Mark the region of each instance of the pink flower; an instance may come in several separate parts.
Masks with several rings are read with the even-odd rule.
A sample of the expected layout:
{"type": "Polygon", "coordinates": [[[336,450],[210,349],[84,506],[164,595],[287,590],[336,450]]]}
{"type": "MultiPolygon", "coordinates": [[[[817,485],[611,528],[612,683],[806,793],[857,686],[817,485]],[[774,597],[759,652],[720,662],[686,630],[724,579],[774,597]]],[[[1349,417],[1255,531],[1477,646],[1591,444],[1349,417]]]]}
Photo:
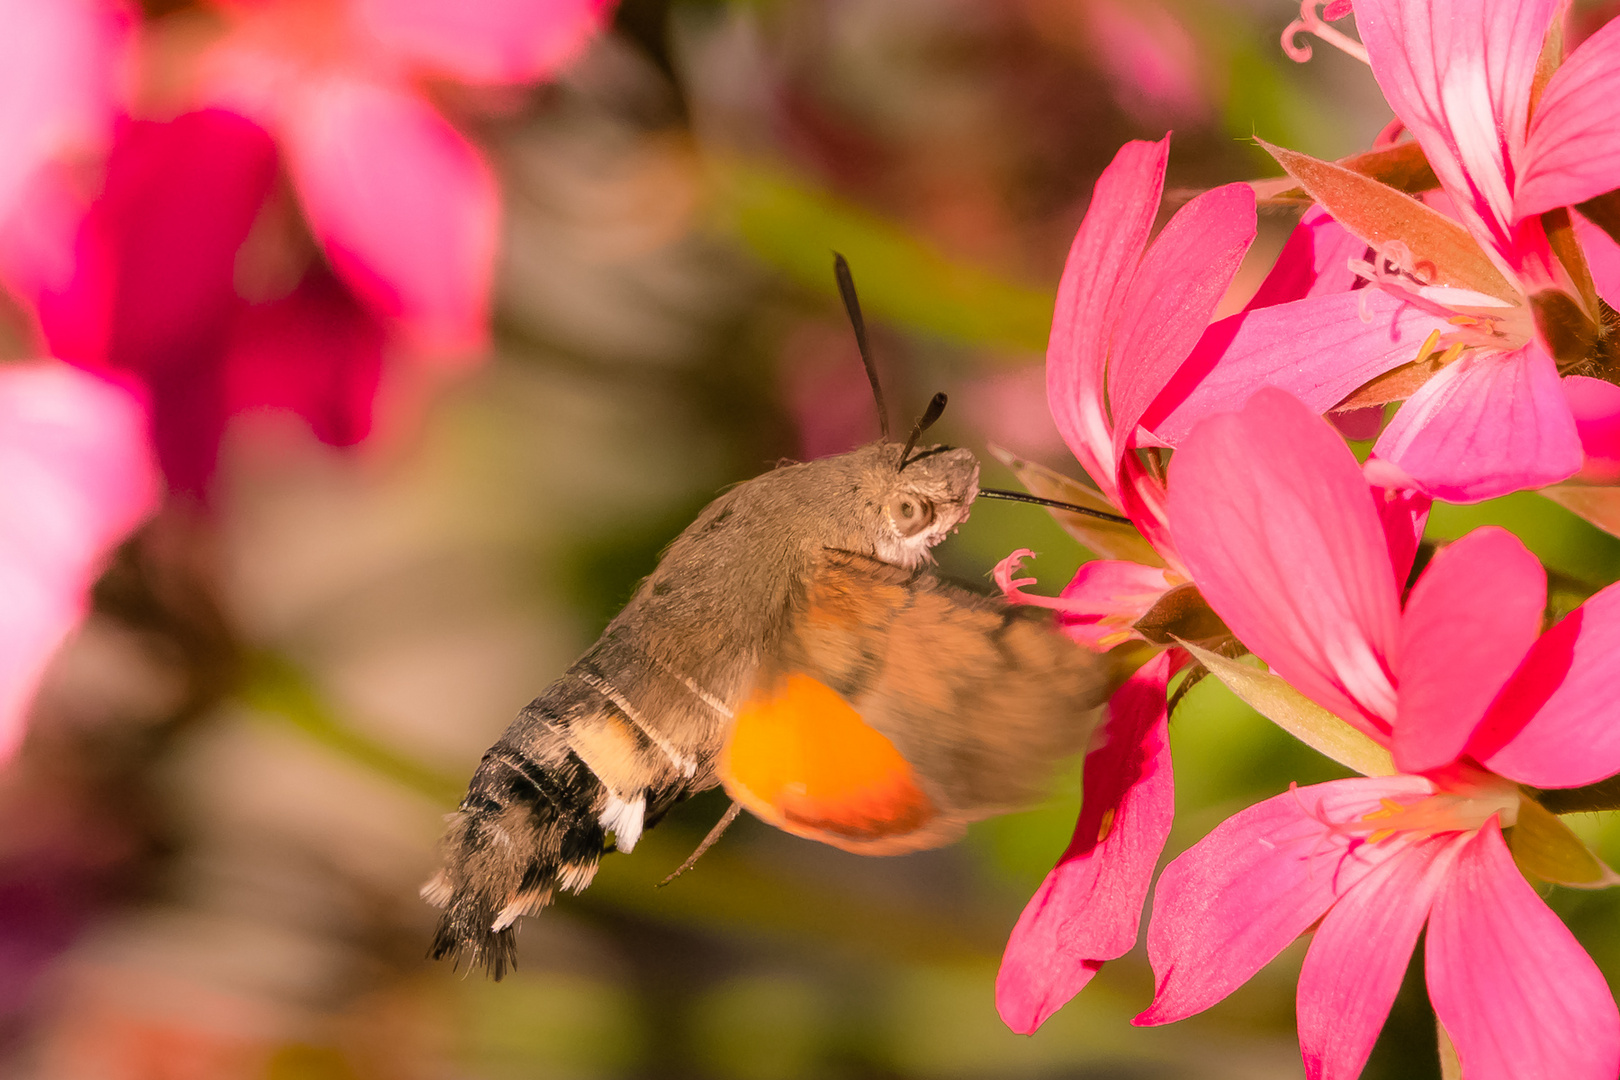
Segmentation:
{"type": "MultiPolygon", "coordinates": [[[[1473,501],[1565,479],[1581,467],[1581,440],[1559,377],[1560,366],[1576,362],[1584,332],[1597,333],[1596,302],[1554,254],[1540,213],[1568,206],[1620,186],[1620,121],[1610,103],[1620,88],[1620,23],[1612,23],[1583,44],[1548,79],[1532,112],[1537,66],[1559,0],[1364,0],[1355,7],[1367,58],[1400,123],[1412,132],[1442,185],[1424,204],[1368,180],[1352,186],[1320,175],[1306,188],[1375,254],[1351,256],[1375,291],[1318,295],[1247,313],[1212,328],[1176,394],[1165,395],[1163,411],[1145,421],[1173,445],[1203,416],[1234,407],[1260,382],[1286,389],[1320,410],[1327,410],[1375,376],[1427,355],[1445,361],[1437,373],[1413,390],[1377,443],[1375,455],[1401,469],[1424,493],[1456,501],[1473,501]],[[1300,340],[1289,339],[1286,327],[1300,328],[1300,340]]],[[[1595,231],[1577,222],[1576,234],[1584,247],[1595,231]]],[[[1285,163],[1310,160],[1280,152],[1285,163]]]]}
{"type": "MultiPolygon", "coordinates": [[[[1130,142],[1101,175],[1069,256],[1059,289],[1048,355],[1048,401],[1062,436],[1108,502],[1131,517],[1141,532],[1128,547],[1159,565],[1106,559],[1086,564],[1060,598],[1034,597],[1019,590],[1030,580],[1013,578],[1026,552],[1017,552],[997,568],[997,580],[1011,600],[1056,608],[1074,638],[1102,651],[1136,635],[1130,626],[1184,577],[1164,524],[1162,478],[1138,455],[1138,421],[1196,341],[1255,235],[1253,190],[1234,184],[1203,194],[1178,211],[1150,246],[1148,237],[1160,204],[1169,138],[1156,143],[1130,142]]],[[[997,984],[998,1010],[1011,1029],[1029,1033],[1085,986],[1102,962],[1125,954],[1136,940],[1142,905],[1174,812],[1165,717],[1165,686],[1172,670],[1168,654],[1152,660],[1114,697],[1096,746],[1087,756],[1085,794],[1074,840],[1031,901],[1009,940],[997,984]]]]}
{"type": "Polygon", "coordinates": [[[1620,772],[1620,726],[1612,723],[1612,687],[1620,669],[1620,587],[1605,589],[1545,634],[1539,633],[1547,586],[1541,566],[1512,535],[1494,527],[1477,530],[1436,554],[1404,604],[1376,499],[1345,445],[1309,408],[1280,390],[1264,389],[1241,412],[1205,420],[1184,442],[1172,467],[1169,521],[1187,564],[1215,610],[1273,670],[1314,700],[1391,748],[1398,774],[1342,780],[1291,791],[1235,815],[1170,865],[1160,879],[1147,943],[1159,990],[1138,1023],[1167,1023],[1207,1008],[1247,980],[1292,940],[1317,925],[1297,989],[1300,1039],[1309,1077],[1348,1078],[1359,1074],[1392,1002],[1420,931],[1428,927],[1426,966],[1430,997],[1470,1080],[1535,1077],[1610,1080],[1620,1068],[1620,1015],[1599,970],[1515,867],[1500,831],[1532,811],[1556,823],[1516,786],[1577,787],[1620,772]]]}
{"type": "Polygon", "coordinates": [[[238,110],[272,133],[282,151],[303,211],[341,278],[374,310],[395,321],[415,345],[437,355],[474,353],[485,344],[500,204],[495,180],[483,156],[418,91],[412,79],[421,75],[445,76],[471,83],[528,82],[547,76],[580,53],[606,17],[606,0],[219,0],[233,16],[232,31],[206,56],[197,101],[238,110]]]}
{"type": "Polygon", "coordinates": [[[145,412],[134,397],[109,383],[57,362],[0,365],[0,595],[6,598],[0,609],[0,763],[10,759],[22,737],[26,712],[47,662],[84,615],[88,591],[110,549],[156,508],[159,491],[144,437],[145,412]]]}

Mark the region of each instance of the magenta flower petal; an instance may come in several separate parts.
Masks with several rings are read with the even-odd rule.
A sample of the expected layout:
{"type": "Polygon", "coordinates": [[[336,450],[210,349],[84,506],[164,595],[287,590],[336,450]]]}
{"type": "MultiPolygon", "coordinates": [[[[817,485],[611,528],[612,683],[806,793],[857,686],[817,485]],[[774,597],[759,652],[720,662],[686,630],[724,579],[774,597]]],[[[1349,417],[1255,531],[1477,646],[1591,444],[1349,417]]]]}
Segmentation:
{"type": "Polygon", "coordinates": [[[1582,446],[1584,461],[1577,479],[1584,483],[1605,485],[1620,482],[1620,387],[1603,380],[1581,376],[1566,376],[1561,384],[1572,413],[1582,446]]]}
{"type": "Polygon", "coordinates": [[[109,549],[156,509],[159,487],[145,436],[145,410],[133,396],[107,382],[61,363],[47,362],[0,366],[0,477],[4,477],[5,497],[0,500],[0,594],[7,598],[0,608],[0,762],[9,759],[22,737],[24,716],[48,660],[84,614],[87,594],[109,549]]]}
{"type": "Polygon", "coordinates": [[[1373,490],[1374,498],[1387,541],[1397,591],[1403,590],[1410,576],[1432,506],[1432,498],[1406,485],[1408,478],[1383,462],[1372,458],[1362,470],[1373,490]],[[1384,476],[1386,472],[1396,472],[1397,476],[1384,476]]]}
{"type": "Polygon", "coordinates": [[[82,152],[101,148],[110,138],[119,92],[119,55],[128,41],[129,19],[116,5],[99,0],[0,0],[0,219],[5,219],[30,176],[52,156],[68,151],[82,152]]]}
{"type": "Polygon", "coordinates": [[[1398,597],[1387,542],[1368,484],[1350,451],[1326,423],[1295,398],[1269,387],[1256,393],[1241,413],[1212,416],[1195,427],[1172,461],[1168,517],[1176,546],[1207,601],[1244,643],[1305,695],[1371,734],[1383,736],[1395,714],[1395,694],[1390,675],[1400,641],[1398,597]]]}
{"type": "Polygon", "coordinates": [[[1602,973],[1558,917],[1549,910],[1516,868],[1494,819],[1469,840],[1433,904],[1426,943],[1427,985],[1436,1013],[1456,1047],[1464,1075],[1471,1080],[1612,1080],[1620,1070],[1620,1015],[1602,973]]]}
{"type": "Polygon", "coordinates": [[[1361,1074],[1399,989],[1411,955],[1432,903],[1465,840],[1465,834],[1451,834],[1418,841],[1375,867],[1329,911],[1315,933],[1300,973],[1297,995],[1297,1018],[1302,1055],[1309,1080],[1353,1080],[1361,1074]]]}
{"type": "Polygon", "coordinates": [[[1583,251],[1593,278],[1596,291],[1611,307],[1620,304],[1620,246],[1603,230],[1578,213],[1572,216],[1577,239],[1583,251]]]}
{"type": "Polygon", "coordinates": [[[1097,651],[1106,651],[1130,637],[1140,637],[1130,628],[1172,587],[1163,569],[1123,560],[1094,560],[1083,565],[1058,597],[1023,592],[1024,586],[1036,583],[1034,578],[1016,577],[1024,560],[1034,556],[1027,548],[1012,553],[994,568],[993,577],[1005,597],[1012,602],[1057,610],[1062,629],[1078,642],[1097,651]]]}
{"type": "Polygon", "coordinates": [[[1293,790],[1250,807],[1227,819],[1163,870],[1156,889],[1148,935],[1148,952],[1157,980],[1156,998],[1135,1024],[1160,1024],[1179,1020],[1211,1006],[1242,985],[1384,861],[1407,854],[1409,844],[1399,838],[1375,844],[1341,830],[1329,823],[1355,820],[1381,809],[1383,799],[1411,800],[1429,795],[1434,786],[1418,776],[1352,778],[1293,790]]]}
{"type": "Polygon", "coordinates": [[[1414,306],[1382,290],[1372,289],[1316,296],[1240,313],[1212,324],[1142,421],[1166,445],[1179,445],[1193,425],[1207,416],[1240,408],[1257,387],[1265,385],[1285,390],[1322,414],[1372,378],[1413,360],[1430,332],[1453,330],[1444,318],[1414,306]]]}
{"type": "Polygon", "coordinates": [[[1437,553],[1412,590],[1403,613],[1398,682],[1398,714],[1392,748],[1397,766],[1404,772],[1422,772],[1448,765],[1461,753],[1486,710],[1539,637],[1546,598],[1546,576],[1539,562],[1513,534],[1494,526],[1477,529],[1437,553]]]}
{"type": "Polygon", "coordinates": [[[1135,426],[1197,342],[1253,240],[1256,229],[1255,196],[1251,186],[1235,183],[1201,194],[1176,213],[1147,251],[1130,289],[1113,342],[1114,359],[1108,370],[1108,389],[1113,425],[1113,453],[1116,461],[1135,440],[1135,426]]]}
{"type": "Polygon", "coordinates": [[[1122,147],[1097,181],[1091,203],[1074,240],[1059,285],[1047,357],[1048,399],[1056,425],[1083,468],[1111,501],[1116,499],[1112,430],[1105,394],[1109,350],[1118,319],[1158,210],[1169,143],[1168,137],[1156,143],[1134,141],[1122,147]]]}
{"type": "Polygon", "coordinates": [[[1614,688],[1620,684],[1620,585],[1611,585],[1587,600],[1536,641],[1470,741],[1467,751],[1493,771],[1517,781],[1540,787],[1573,787],[1595,782],[1620,772],[1620,725],[1614,720],[1614,688]]]}
{"type": "Polygon", "coordinates": [[[498,194],[493,176],[478,151],[421,98],[407,91],[354,77],[335,75],[306,87],[301,107],[286,110],[282,126],[294,182],[314,229],[343,280],[380,312],[401,320],[420,346],[432,352],[462,352],[480,348],[485,340],[499,216],[498,194]]]}
{"type": "Polygon", "coordinates": [[[1547,29],[1560,6],[1560,0],[1359,0],[1355,5],[1357,28],[1368,51],[1373,72],[1390,105],[1424,149],[1429,163],[1466,218],[1475,218],[1502,250],[1510,247],[1506,226],[1513,218],[1512,163],[1521,160],[1531,86],[1547,29]]]}
{"type": "Polygon", "coordinates": [[[291,295],[246,309],[237,323],[226,362],[226,405],[232,414],[260,408],[287,408],[306,419],[315,435],[328,445],[347,446],[361,442],[371,431],[373,406],[382,371],[385,328],[323,266],[311,270],[291,295]]]}
{"type": "Polygon", "coordinates": [[[531,81],[553,74],[581,53],[589,39],[603,28],[612,0],[393,0],[356,0],[357,14],[382,45],[396,55],[471,83],[501,83],[531,81]]]}
{"type": "Polygon", "coordinates": [[[1319,206],[1312,204],[1293,230],[1264,281],[1244,309],[1249,311],[1316,296],[1350,291],[1360,279],[1349,269],[1350,260],[1365,257],[1367,244],[1348,231],[1319,206]]]}
{"type": "Polygon", "coordinates": [[[1416,391],[1397,413],[1375,446],[1375,455],[1396,464],[1432,496],[1454,502],[1476,502],[1521,489],[1545,486],[1573,475],[1581,466],[1580,440],[1553,360],[1534,343],[1511,353],[1473,351],[1445,368],[1416,391]]]}
{"type": "Polygon", "coordinates": [[[1551,76],[1540,98],[1530,126],[1524,154],[1524,171],[1518,179],[1513,211],[1517,219],[1555,208],[1574,205],[1615,188],[1620,174],[1620,110],[1614,106],[1620,91],[1620,21],[1610,21],[1579,46],[1551,76]]]}
{"type": "Polygon", "coordinates": [[[1084,987],[1104,961],[1122,956],[1136,944],[1143,904],[1173,819],[1174,789],[1166,719],[1166,686],[1170,669],[1169,653],[1161,653],[1136,672],[1112,698],[1103,730],[1107,741],[1088,753],[1085,764],[1083,803],[1072,842],[1024,909],[1010,937],[996,984],[997,1009],[1011,1030],[1028,1035],[1084,987]]]}

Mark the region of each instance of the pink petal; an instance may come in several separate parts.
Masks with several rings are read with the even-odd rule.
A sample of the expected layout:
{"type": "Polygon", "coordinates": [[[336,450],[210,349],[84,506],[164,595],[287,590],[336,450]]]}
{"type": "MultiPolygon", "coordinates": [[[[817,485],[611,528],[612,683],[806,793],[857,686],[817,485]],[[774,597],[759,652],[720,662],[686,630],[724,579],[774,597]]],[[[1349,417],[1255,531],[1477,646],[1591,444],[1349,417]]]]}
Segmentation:
{"type": "Polygon", "coordinates": [[[99,150],[108,141],[119,97],[122,54],[128,41],[129,17],[118,5],[100,0],[0,0],[0,220],[7,216],[31,175],[53,155],[99,150]]]}
{"type": "Polygon", "coordinates": [[[1392,748],[1397,766],[1404,772],[1422,772],[1448,765],[1460,755],[1483,714],[1539,636],[1546,599],[1546,576],[1539,562],[1513,534],[1496,527],[1484,527],[1439,550],[1413,588],[1403,614],[1398,683],[1398,712],[1392,748]]]}
{"type": "Polygon", "coordinates": [[[0,477],[4,478],[4,498],[0,500],[0,595],[7,597],[0,609],[0,761],[8,760],[22,737],[25,714],[47,662],[84,613],[87,593],[108,551],[157,507],[158,483],[146,441],[144,409],[133,396],[107,382],[60,363],[44,362],[0,366],[0,477]]]}
{"type": "Polygon", "coordinates": [[[1445,189],[1457,202],[1471,228],[1482,229],[1495,247],[1508,248],[1507,224],[1513,219],[1512,163],[1521,161],[1532,80],[1546,33],[1561,0],[1358,0],[1355,6],[1358,30],[1368,51],[1373,72],[1392,108],[1417,139],[1445,189]]]}
{"type": "Polygon", "coordinates": [[[1432,906],[1426,948],[1427,985],[1436,1013],[1456,1047],[1464,1075],[1471,1080],[1612,1080],[1620,1070],[1620,1014],[1601,972],[1574,937],[1519,873],[1493,819],[1466,844],[1432,906]]]}
{"type": "Polygon", "coordinates": [[[1148,250],[1126,296],[1126,307],[1116,331],[1108,371],[1108,392],[1113,419],[1113,447],[1116,461],[1134,441],[1136,424],[1197,343],[1254,238],[1256,229],[1255,194],[1248,184],[1235,183],[1201,194],[1176,213],[1148,250]]]}
{"type": "Polygon", "coordinates": [[[1574,230],[1587,262],[1597,293],[1612,307],[1620,304],[1620,245],[1603,230],[1581,215],[1577,213],[1572,216],[1574,230]]]}
{"type": "Polygon", "coordinates": [[[1382,735],[1395,714],[1395,693],[1388,670],[1396,661],[1399,632],[1398,598],[1387,542],[1369,487],[1348,448],[1318,416],[1284,392],[1268,388],[1256,393],[1241,413],[1216,415],[1196,426],[1172,461],[1168,517],[1175,543],[1202,594],[1233,632],[1278,674],[1321,705],[1373,735],[1382,735]]]}
{"type": "Polygon", "coordinates": [[[1170,670],[1169,653],[1161,653],[1136,672],[1112,698],[1103,730],[1107,741],[1087,754],[1084,777],[1084,799],[1072,842],[1025,908],[1011,934],[996,983],[997,1008],[1004,1022],[1014,1031],[1029,1035],[1085,986],[1104,961],[1122,956],[1136,944],[1143,904],[1173,819],[1174,791],[1166,718],[1166,686],[1170,670]]]}
{"type": "Polygon", "coordinates": [[[1181,1019],[1214,1005],[1250,978],[1381,863],[1407,854],[1409,843],[1399,837],[1374,844],[1337,827],[1381,809],[1383,798],[1411,800],[1431,794],[1434,786],[1418,776],[1351,778],[1293,790],[1239,812],[1171,863],[1159,876],[1148,934],[1148,952],[1158,982],[1154,1003],[1133,1022],[1156,1025],[1181,1019]]]}
{"type": "Polygon", "coordinates": [[[1562,381],[1562,388],[1570,407],[1582,446],[1584,461],[1577,479],[1588,484],[1605,485],[1620,481],[1620,387],[1603,380],[1581,376],[1566,376],[1562,381]]]}
{"type": "Polygon", "coordinates": [[[1579,46],[1551,76],[1543,92],[1529,128],[1513,209],[1516,219],[1558,207],[1571,206],[1616,188],[1620,175],[1620,110],[1614,106],[1620,91],[1620,21],[1610,21],[1579,46]]]}
{"type": "Polygon", "coordinates": [[[1620,685],[1620,585],[1612,585],[1595,594],[1536,641],[1470,741],[1468,752],[1502,776],[1539,787],[1577,787],[1620,773],[1620,726],[1614,719],[1615,686],[1620,685]]]}
{"type": "Polygon", "coordinates": [[[288,297],[248,308],[237,322],[227,361],[226,397],[230,413],[268,407],[289,409],[306,419],[316,436],[330,445],[345,446],[361,442],[371,431],[373,405],[381,375],[385,329],[325,268],[314,268],[288,297]]]}
{"type": "Polygon", "coordinates": [[[1093,0],[1080,10],[1092,40],[1085,44],[1113,81],[1120,104],[1147,126],[1162,120],[1205,121],[1210,112],[1209,95],[1201,68],[1199,46],[1182,22],[1170,11],[1154,3],[1122,3],[1115,0],[1093,0]]]}
{"type": "Polygon", "coordinates": [[[432,352],[464,352],[479,349],[485,340],[499,217],[498,195],[493,175],[477,151],[422,99],[410,92],[355,77],[334,75],[306,87],[300,108],[287,110],[283,123],[292,177],[312,224],[340,276],[380,313],[402,320],[420,347],[432,352]]]}
{"type": "Polygon", "coordinates": [[[1102,652],[1136,635],[1130,628],[1170,587],[1165,570],[1127,561],[1096,560],[1083,564],[1059,598],[1022,592],[1022,587],[1035,582],[1034,578],[1015,578],[1024,559],[1034,555],[1026,549],[1014,553],[995,567],[994,576],[1004,595],[1013,602],[1056,609],[1065,632],[1085,646],[1102,652]]]}
{"type": "Polygon", "coordinates": [[[1444,882],[1466,837],[1454,834],[1416,842],[1374,868],[1332,907],[1315,933],[1299,976],[1297,1018],[1302,1055],[1309,1080],[1353,1080],[1360,1075],[1397,994],[1434,896],[1444,882]]]}
{"type": "Polygon", "coordinates": [[[1581,466],[1580,440],[1552,358],[1532,343],[1512,353],[1472,351],[1431,378],[1398,411],[1375,446],[1374,453],[1402,469],[1433,497],[1453,502],[1475,502],[1527,488],[1546,486],[1573,475],[1581,466]]]}
{"type": "Polygon", "coordinates": [[[1131,283],[1157,213],[1168,151],[1168,137],[1157,143],[1131,142],[1122,147],[1097,181],[1091,203],[1074,240],[1059,286],[1047,356],[1048,399],[1056,425],[1085,471],[1112,502],[1116,497],[1112,431],[1104,391],[1110,344],[1131,283]]]}
{"type": "Polygon", "coordinates": [[[369,30],[385,48],[403,58],[442,71],[464,82],[497,83],[532,81],[553,74],[580,54],[589,40],[602,30],[613,4],[611,0],[356,0],[357,12],[369,30]]]}
{"type": "Polygon", "coordinates": [[[1244,310],[1249,311],[1311,297],[1350,291],[1360,280],[1349,268],[1349,260],[1365,258],[1368,245],[1342,227],[1322,207],[1312,204],[1293,230],[1264,281],[1244,310]]]}
{"type": "Polygon", "coordinates": [[[39,297],[39,320],[54,354],[85,368],[126,372],[144,381],[151,391],[151,426],[158,455],[172,488],[201,494],[210,478],[224,421],[223,360],[234,320],[242,305],[233,284],[237,255],[276,179],[276,147],[263,129],[234,113],[208,108],[165,122],[125,122],[109,157],[103,191],[81,230],[72,276],[39,297]]]}
{"type": "Polygon", "coordinates": [[[1369,380],[1414,359],[1431,331],[1454,330],[1445,320],[1376,288],[1316,296],[1237,314],[1212,324],[1142,421],[1166,445],[1177,446],[1196,423],[1207,416],[1238,409],[1259,386],[1275,386],[1299,398],[1319,414],[1327,411],[1369,380]]]}
{"type": "Polygon", "coordinates": [[[1363,472],[1371,488],[1387,541],[1397,590],[1404,591],[1420,546],[1432,504],[1432,498],[1411,487],[1409,478],[1386,462],[1373,458],[1364,465],[1363,472]]]}

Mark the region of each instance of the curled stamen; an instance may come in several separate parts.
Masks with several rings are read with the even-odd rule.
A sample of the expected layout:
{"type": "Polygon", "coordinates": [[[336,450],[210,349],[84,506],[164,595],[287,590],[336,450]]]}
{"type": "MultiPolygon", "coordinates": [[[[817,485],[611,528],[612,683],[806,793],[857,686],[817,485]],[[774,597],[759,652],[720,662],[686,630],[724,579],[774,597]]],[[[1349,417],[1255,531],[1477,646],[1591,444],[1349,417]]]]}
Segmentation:
{"type": "MultiPolygon", "coordinates": [[[[1302,63],[1312,59],[1313,49],[1309,43],[1298,41],[1301,34],[1311,34],[1364,63],[1370,62],[1364,45],[1328,25],[1316,11],[1324,0],[1301,0],[1300,17],[1288,24],[1281,36],[1281,48],[1290,59],[1302,63]]],[[[1341,18],[1348,13],[1347,6],[1336,2],[1328,4],[1328,14],[1341,18]]]]}

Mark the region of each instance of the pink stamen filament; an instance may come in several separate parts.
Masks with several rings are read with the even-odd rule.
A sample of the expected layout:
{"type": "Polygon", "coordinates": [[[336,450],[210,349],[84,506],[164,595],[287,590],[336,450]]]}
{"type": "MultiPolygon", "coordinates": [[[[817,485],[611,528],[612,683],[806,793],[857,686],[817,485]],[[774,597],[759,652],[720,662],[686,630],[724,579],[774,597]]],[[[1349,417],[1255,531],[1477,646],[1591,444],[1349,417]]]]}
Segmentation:
{"type": "Polygon", "coordinates": [[[1288,24],[1281,35],[1281,43],[1284,53],[1295,61],[1303,63],[1312,59],[1313,50],[1310,43],[1298,41],[1301,34],[1311,34],[1366,64],[1370,64],[1366,49],[1361,43],[1328,25],[1318,14],[1317,10],[1323,0],[1301,0],[1300,17],[1288,24]]]}

